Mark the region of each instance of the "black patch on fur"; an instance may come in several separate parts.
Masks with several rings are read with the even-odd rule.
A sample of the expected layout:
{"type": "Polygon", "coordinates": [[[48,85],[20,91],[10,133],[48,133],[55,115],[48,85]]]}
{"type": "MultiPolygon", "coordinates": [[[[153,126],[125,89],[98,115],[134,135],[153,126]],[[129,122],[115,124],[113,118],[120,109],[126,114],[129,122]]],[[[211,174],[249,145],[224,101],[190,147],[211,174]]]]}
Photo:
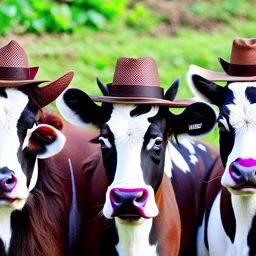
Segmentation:
{"type": "Polygon", "coordinates": [[[232,150],[233,146],[234,146],[235,132],[234,128],[230,125],[229,119],[230,113],[229,109],[225,106],[221,109],[221,111],[218,118],[219,136],[220,152],[220,153],[223,165],[225,166],[227,161],[227,159],[232,150]],[[221,121],[222,117],[223,118],[227,121],[227,126],[228,124],[229,131],[225,128],[221,121]]]}
{"type": "Polygon", "coordinates": [[[108,148],[103,145],[101,147],[102,151],[103,161],[106,171],[108,182],[110,184],[113,182],[116,170],[117,162],[117,154],[115,145],[114,140],[114,135],[107,124],[105,123],[101,128],[100,132],[100,136],[105,138],[108,139],[111,145],[111,148],[108,148]]]}
{"type": "Polygon", "coordinates": [[[256,238],[256,216],[253,217],[253,218],[251,227],[247,237],[247,241],[249,248],[249,256],[255,256],[256,254],[256,242],[255,244],[256,238]]]}
{"type": "Polygon", "coordinates": [[[136,108],[131,111],[130,114],[131,117],[135,117],[149,112],[151,110],[152,106],[150,105],[137,105],[136,108]]]}
{"type": "Polygon", "coordinates": [[[101,114],[101,107],[95,104],[87,94],[81,90],[77,89],[69,89],[63,94],[63,99],[66,105],[86,123],[93,123],[94,125],[98,125],[99,123],[100,118],[101,114]]]}
{"type": "Polygon", "coordinates": [[[107,227],[104,228],[104,235],[103,233],[104,239],[104,246],[105,254],[103,255],[110,256],[118,256],[118,254],[115,248],[116,245],[118,244],[119,240],[114,220],[108,220],[107,224],[106,222],[107,227]]]}
{"type": "Polygon", "coordinates": [[[20,146],[18,150],[18,155],[17,153],[18,160],[21,165],[22,170],[26,176],[27,178],[27,186],[29,186],[31,178],[33,173],[36,157],[33,153],[28,150],[22,150],[22,146],[28,129],[32,128],[35,122],[36,122],[35,117],[35,115],[31,109],[29,103],[25,108],[20,117],[18,120],[17,127],[17,132],[20,144],[20,146]]]}
{"type": "Polygon", "coordinates": [[[150,118],[149,121],[152,122],[145,134],[143,146],[141,150],[141,167],[143,172],[143,176],[144,180],[147,185],[151,185],[156,193],[157,190],[162,180],[164,170],[165,156],[166,140],[165,136],[166,132],[166,122],[164,118],[159,118],[159,114],[154,117],[150,118]],[[162,138],[162,145],[156,145],[152,148],[148,150],[147,146],[150,140],[158,137],[162,138]]]}
{"type": "Polygon", "coordinates": [[[231,195],[227,190],[226,188],[222,188],[220,202],[221,218],[223,227],[225,231],[225,232],[230,239],[233,244],[234,242],[236,231],[236,222],[234,213],[231,200],[231,195]]]}
{"type": "Polygon", "coordinates": [[[206,79],[198,75],[192,75],[192,80],[197,90],[207,98],[209,99],[209,101],[215,105],[220,106],[218,107],[222,106],[225,99],[225,97],[224,88],[218,85],[213,82],[206,79]]]}
{"type": "Polygon", "coordinates": [[[5,90],[5,88],[0,88],[0,97],[7,98],[8,98],[8,96],[5,90]]]}
{"type": "Polygon", "coordinates": [[[246,96],[250,103],[252,104],[256,103],[256,88],[254,87],[250,87],[252,86],[248,87],[247,87],[245,91],[246,96]]]}

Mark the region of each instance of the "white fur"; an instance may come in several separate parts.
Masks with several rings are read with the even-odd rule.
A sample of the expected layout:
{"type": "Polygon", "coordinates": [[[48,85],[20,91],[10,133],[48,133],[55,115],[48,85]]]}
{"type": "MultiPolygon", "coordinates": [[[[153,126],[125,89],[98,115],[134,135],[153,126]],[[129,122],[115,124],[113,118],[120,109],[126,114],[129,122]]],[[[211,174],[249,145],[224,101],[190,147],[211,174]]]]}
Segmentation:
{"type": "Polygon", "coordinates": [[[232,254],[237,256],[242,255],[248,255],[249,251],[249,248],[247,244],[247,237],[250,230],[253,218],[255,216],[256,212],[256,195],[247,196],[233,195],[231,197],[235,216],[236,220],[236,233],[234,245],[234,254],[232,254]]]}
{"type": "Polygon", "coordinates": [[[38,161],[36,158],[35,165],[32,176],[30,181],[29,188],[28,187],[29,192],[34,188],[37,182],[38,176],[38,161]]]}
{"type": "Polygon", "coordinates": [[[216,197],[211,209],[208,222],[208,234],[209,254],[212,256],[217,256],[221,255],[226,256],[236,255],[234,254],[228,254],[232,245],[232,244],[229,238],[226,234],[222,225],[222,221],[221,221],[219,205],[220,205],[220,192],[217,197],[216,197]]]}
{"type": "Polygon", "coordinates": [[[106,200],[103,209],[104,217],[111,218],[113,210],[110,202],[110,198],[109,194],[111,189],[116,188],[145,188],[148,192],[148,199],[144,209],[146,216],[151,217],[155,217],[158,213],[158,209],[155,201],[153,188],[149,185],[146,185],[143,178],[143,172],[141,168],[141,159],[140,155],[143,144],[145,134],[150,124],[148,118],[155,116],[158,112],[159,107],[152,107],[151,111],[145,114],[135,117],[131,117],[130,113],[136,106],[122,105],[114,105],[110,120],[107,122],[114,136],[117,155],[117,165],[114,179],[112,183],[108,188],[106,195],[106,200]]]}
{"type": "Polygon", "coordinates": [[[204,214],[202,225],[198,228],[197,235],[197,255],[200,256],[208,256],[209,254],[209,253],[205,245],[204,241],[204,237],[205,221],[205,216],[204,214]]]}
{"type": "Polygon", "coordinates": [[[27,134],[24,140],[22,148],[24,151],[24,148],[28,146],[29,142],[29,140],[33,132],[36,132],[36,130],[41,128],[42,127],[46,127],[49,129],[53,130],[53,132],[57,134],[56,138],[51,144],[47,145],[46,146],[46,151],[37,155],[37,158],[42,159],[48,158],[53,156],[61,151],[65,144],[66,139],[65,137],[60,131],[53,127],[49,125],[45,124],[40,124],[42,125],[34,125],[34,127],[28,130],[27,133],[27,134]]]}
{"type": "Polygon", "coordinates": [[[190,169],[187,163],[179,151],[171,144],[169,146],[170,159],[172,159],[173,163],[182,171],[185,173],[190,172],[190,169]]]}
{"type": "Polygon", "coordinates": [[[5,251],[8,252],[10,244],[11,235],[12,235],[10,219],[12,210],[8,207],[1,207],[0,210],[0,237],[3,242],[5,247],[5,251]]]}
{"type": "Polygon", "coordinates": [[[173,167],[171,159],[171,153],[170,149],[171,151],[170,147],[172,147],[172,145],[170,141],[168,141],[167,144],[165,154],[165,162],[164,171],[166,175],[170,178],[172,177],[172,171],[173,167]]]}
{"type": "Polygon", "coordinates": [[[156,256],[157,254],[156,249],[156,245],[149,245],[149,235],[152,225],[153,219],[144,219],[140,221],[142,222],[136,223],[130,223],[124,222],[117,217],[116,224],[118,233],[119,241],[116,247],[119,256],[136,256],[140,255],[151,256],[156,256]]]}

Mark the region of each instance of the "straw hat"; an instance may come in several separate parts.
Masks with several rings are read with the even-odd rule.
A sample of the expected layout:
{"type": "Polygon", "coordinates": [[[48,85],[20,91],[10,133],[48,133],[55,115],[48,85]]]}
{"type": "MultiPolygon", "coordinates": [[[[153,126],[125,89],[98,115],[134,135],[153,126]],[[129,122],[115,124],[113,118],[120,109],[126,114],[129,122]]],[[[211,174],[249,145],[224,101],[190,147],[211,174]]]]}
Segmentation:
{"type": "Polygon", "coordinates": [[[176,100],[172,101],[164,98],[164,91],[160,84],[158,72],[156,63],[154,59],[150,57],[136,58],[121,57],[117,60],[114,74],[112,83],[107,85],[106,90],[106,95],[102,96],[90,96],[91,99],[96,102],[103,102],[123,104],[145,104],[162,105],[172,107],[185,107],[193,103],[189,100],[176,100]]]}
{"type": "Polygon", "coordinates": [[[224,71],[225,72],[218,72],[206,69],[200,67],[195,65],[191,65],[190,68],[193,72],[198,74],[207,79],[213,81],[256,81],[256,38],[247,39],[245,38],[237,38],[233,40],[231,52],[230,62],[227,61],[219,57],[219,61],[224,71]]]}
{"type": "MultiPolygon", "coordinates": [[[[0,87],[20,87],[28,85],[36,86],[40,84],[45,82],[49,82],[49,80],[35,80],[35,76],[39,68],[40,67],[29,67],[28,63],[28,59],[24,50],[16,41],[12,40],[6,45],[0,48],[0,87]]],[[[40,105],[43,107],[55,100],[68,85],[71,81],[73,77],[73,71],[69,71],[59,78],[49,83],[45,86],[39,88],[39,93],[41,97],[40,105]]]]}

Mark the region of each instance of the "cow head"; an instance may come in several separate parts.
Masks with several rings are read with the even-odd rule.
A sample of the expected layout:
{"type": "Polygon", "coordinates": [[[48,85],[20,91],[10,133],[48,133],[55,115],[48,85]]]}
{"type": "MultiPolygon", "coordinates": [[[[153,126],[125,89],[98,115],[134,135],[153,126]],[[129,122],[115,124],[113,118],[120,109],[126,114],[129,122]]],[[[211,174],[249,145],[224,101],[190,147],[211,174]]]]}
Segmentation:
{"type": "Polygon", "coordinates": [[[256,82],[231,82],[223,87],[216,84],[198,75],[189,72],[188,79],[191,89],[200,97],[219,107],[220,112],[217,122],[218,122],[220,138],[219,142],[222,161],[225,167],[225,171],[221,181],[223,186],[227,187],[231,193],[247,195],[249,194],[256,193],[256,145],[254,142],[256,138],[256,82]]]}
{"type": "MultiPolygon", "coordinates": [[[[215,120],[215,112],[207,105],[203,103],[196,103],[189,106],[179,115],[172,114],[167,107],[162,107],[151,105],[133,105],[104,103],[100,106],[95,104],[89,96],[81,90],[75,89],[67,89],[57,100],[57,106],[64,117],[72,123],[84,126],[91,122],[100,128],[100,134],[97,140],[101,145],[103,159],[109,184],[103,209],[103,213],[106,218],[113,218],[118,217],[118,221],[141,221],[144,219],[155,217],[158,213],[158,208],[155,199],[155,195],[161,183],[164,171],[165,159],[165,150],[167,143],[167,139],[170,134],[178,135],[183,134],[197,135],[208,131],[214,126],[215,120]]],[[[173,98],[175,95],[169,96],[173,98]]]]}
{"type": "Polygon", "coordinates": [[[21,90],[14,88],[1,88],[0,93],[0,139],[1,143],[0,148],[0,207],[6,207],[14,209],[21,209],[24,205],[28,197],[29,193],[34,187],[37,181],[38,171],[37,159],[41,159],[50,157],[60,151],[64,145],[65,139],[63,135],[55,128],[49,125],[38,123],[37,116],[38,109],[34,103],[36,95],[33,98],[33,88],[30,89],[31,92],[29,96],[21,90]]]}

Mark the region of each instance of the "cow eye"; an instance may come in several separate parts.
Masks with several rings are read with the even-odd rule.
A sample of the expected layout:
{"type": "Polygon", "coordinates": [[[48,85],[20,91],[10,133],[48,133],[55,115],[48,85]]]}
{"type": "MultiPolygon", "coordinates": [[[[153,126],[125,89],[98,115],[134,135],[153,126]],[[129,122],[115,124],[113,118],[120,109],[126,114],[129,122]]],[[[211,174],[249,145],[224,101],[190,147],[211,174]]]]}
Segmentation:
{"type": "Polygon", "coordinates": [[[102,136],[101,135],[98,139],[98,142],[101,144],[101,148],[106,149],[106,148],[110,149],[111,148],[111,144],[108,139],[102,136]]]}
{"type": "Polygon", "coordinates": [[[157,137],[155,138],[151,138],[147,146],[147,150],[150,150],[151,149],[157,152],[159,152],[162,144],[163,140],[161,137],[157,137]]]}

